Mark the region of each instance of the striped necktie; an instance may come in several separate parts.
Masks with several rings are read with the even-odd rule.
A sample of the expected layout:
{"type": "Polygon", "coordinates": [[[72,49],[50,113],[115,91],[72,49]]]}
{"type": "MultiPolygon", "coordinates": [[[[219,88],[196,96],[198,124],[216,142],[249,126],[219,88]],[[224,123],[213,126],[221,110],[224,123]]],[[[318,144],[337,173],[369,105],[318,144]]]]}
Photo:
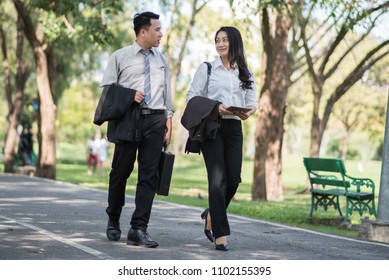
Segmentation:
{"type": "Polygon", "coordinates": [[[151,89],[150,70],[150,63],[149,58],[150,54],[150,50],[143,50],[143,54],[145,55],[145,79],[144,90],[146,95],[144,100],[145,104],[149,104],[149,103],[151,100],[151,89]]]}

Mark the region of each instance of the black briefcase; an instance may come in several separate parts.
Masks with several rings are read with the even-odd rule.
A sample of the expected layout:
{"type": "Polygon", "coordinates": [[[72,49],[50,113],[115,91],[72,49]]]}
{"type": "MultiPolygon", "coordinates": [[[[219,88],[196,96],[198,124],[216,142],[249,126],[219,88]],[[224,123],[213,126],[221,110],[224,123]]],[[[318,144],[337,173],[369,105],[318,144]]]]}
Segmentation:
{"type": "Polygon", "coordinates": [[[157,191],[156,191],[158,195],[168,196],[173,169],[174,162],[175,156],[174,154],[165,150],[163,150],[160,158],[158,174],[157,173],[158,180],[157,191]]]}

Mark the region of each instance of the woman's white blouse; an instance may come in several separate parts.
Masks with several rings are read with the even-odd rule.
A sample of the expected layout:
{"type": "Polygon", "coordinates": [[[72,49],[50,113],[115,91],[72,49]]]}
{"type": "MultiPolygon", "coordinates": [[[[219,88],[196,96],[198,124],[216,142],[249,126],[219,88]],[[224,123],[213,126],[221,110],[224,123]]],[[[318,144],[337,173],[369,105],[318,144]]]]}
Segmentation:
{"type": "MultiPolygon", "coordinates": [[[[187,94],[187,102],[195,96],[203,96],[221,102],[226,107],[232,106],[243,107],[253,107],[258,108],[258,99],[256,91],[256,83],[253,75],[251,78],[254,82],[252,85],[252,89],[245,90],[240,86],[241,82],[238,77],[239,73],[237,66],[230,70],[226,70],[219,56],[215,61],[211,62],[212,68],[209,80],[208,91],[206,94],[205,89],[207,78],[207,66],[204,62],[196,71],[189,90],[187,94]]],[[[222,118],[227,118],[240,119],[237,116],[225,115],[222,118]]]]}

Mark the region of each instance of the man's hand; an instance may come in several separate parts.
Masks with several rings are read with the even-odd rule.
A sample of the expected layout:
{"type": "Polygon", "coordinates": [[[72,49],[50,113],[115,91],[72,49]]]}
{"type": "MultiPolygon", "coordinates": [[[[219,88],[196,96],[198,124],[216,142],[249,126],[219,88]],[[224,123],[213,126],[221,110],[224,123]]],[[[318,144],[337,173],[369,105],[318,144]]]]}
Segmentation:
{"type": "Polygon", "coordinates": [[[141,103],[142,103],[146,95],[145,93],[138,91],[136,91],[134,99],[134,101],[140,104],[141,103]]]}
{"type": "Polygon", "coordinates": [[[166,147],[170,144],[172,131],[172,118],[167,118],[166,121],[166,129],[164,141],[164,146],[166,147]]]}

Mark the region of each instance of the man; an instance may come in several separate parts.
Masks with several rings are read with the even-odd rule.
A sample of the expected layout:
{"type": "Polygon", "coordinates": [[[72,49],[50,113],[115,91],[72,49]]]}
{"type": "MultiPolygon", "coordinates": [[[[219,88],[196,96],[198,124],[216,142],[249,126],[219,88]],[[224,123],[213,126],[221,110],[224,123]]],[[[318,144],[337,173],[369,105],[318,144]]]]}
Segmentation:
{"type": "Polygon", "coordinates": [[[140,110],[134,110],[134,112],[140,112],[140,116],[136,115],[135,119],[139,118],[140,124],[134,125],[141,128],[141,137],[136,132],[135,140],[128,140],[127,135],[134,134],[131,126],[123,126],[122,123],[129,123],[134,121],[134,113],[122,117],[119,121],[109,121],[108,126],[108,140],[115,143],[115,147],[109,181],[108,205],[106,212],[109,218],[106,233],[108,240],[117,241],[121,238],[120,220],[121,210],[125,203],[125,190],[127,180],[133,170],[136,157],[138,152],[138,179],[135,198],[135,208],[131,220],[131,227],[128,232],[127,239],[127,244],[142,246],[153,248],[158,246],[157,242],[151,239],[147,231],[154,197],[157,186],[157,172],[162,148],[170,143],[172,128],[172,118],[174,110],[170,88],[170,75],[167,60],[156,48],[160,45],[160,41],[163,36],[158,15],[151,12],[146,12],[135,15],[133,22],[136,39],[133,45],[122,48],[114,52],[110,57],[100,86],[114,84],[131,89],[134,94],[132,106],[140,106],[140,110]]]}

